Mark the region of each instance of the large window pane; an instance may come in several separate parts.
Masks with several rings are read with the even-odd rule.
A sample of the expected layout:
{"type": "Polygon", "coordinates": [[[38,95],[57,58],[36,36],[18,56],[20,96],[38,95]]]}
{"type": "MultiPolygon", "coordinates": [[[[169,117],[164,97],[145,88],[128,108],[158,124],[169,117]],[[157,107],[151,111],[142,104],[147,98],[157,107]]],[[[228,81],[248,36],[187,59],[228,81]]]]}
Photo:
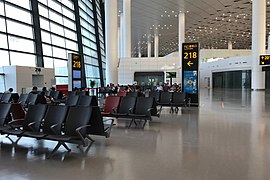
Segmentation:
{"type": "Polygon", "coordinates": [[[62,12],[62,10],[61,5],[53,0],[48,0],[48,6],[58,12],[62,12]]]}
{"type": "Polygon", "coordinates": [[[53,58],[44,57],[43,60],[44,58],[44,68],[54,68],[54,63],[53,58]]]}
{"type": "Polygon", "coordinates": [[[32,23],[32,17],[30,13],[30,12],[27,11],[22,9],[17,8],[11,5],[6,4],[6,16],[9,17],[10,17],[17,20],[30,24],[32,23]]]}
{"type": "Polygon", "coordinates": [[[63,15],[67,16],[68,17],[73,20],[75,20],[75,16],[73,12],[68,9],[67,9],[63,7],[63,15]]]}
{"type": "Polygon", "coordinates": [[[50,45],[42,44],[43,51],[43,55],[48,56],[52,56],[52,46],[50,45]]]}
{"type": "Polygon", "coordinates": [[[61,48],[55,47],[53,47],[53,56],[55,57],[62,58],[66,59],[67,58],[66,55],[66,50],[61,48]]]}
{"type": "Polygon", "coordinates": [[[4,18],[1,18],[0,16],[0,31],[5,32],[6,32],[6,26],[4,18]]]}
{"type": "Polygon", "coordinates": [[[60,84],[58,85],[64,84],[68,84],[68,78],[66,77],[56,77],[56,84],[60,84]]]}
{"type": "Polygon", "coordinates": [[[24,24],[21,24],[21,23],[9,20],[7,20],[7,27],[8,33],[9,33],[25,37],[33,39],[33,31],[32,27],[24,24]]]}
{"type": "Polygon", "coordinates": [[[34,42],[31,40],[29,40],[25,39],[12,36],[8,36],[9,44],[9,48],[13,50],[22,51],[26,52],[35,53],[34,42]]]}
{"type": "Polygon", "coordinates": [[[64,29],[65,33],[65,37],[66,37],[73,40],[77,41],[77,34],[73,31],[66,29],[64,29]]]}
{"type": "MultiPolygon", "coordinates": [[[[0,48],[3,48],[8,49],[7,40],[7,35],[3,34],[0,34],[0,48]]],[[[0,55],[1,59],[0,62],[2,59],[2,58],[0,55]]]]}
{"type": "Polygon", "coordinates": [[[65,42],[64,38],[54,35],[51,35],[52,40],[52,44],[59,46],[64,48],[65,46],[65,42]]]}
{"type": "Polygon", "coordinates": [[[5,80],[4,75],[0,75],[0,92],[4,92],[6,89],[5,84],[5,80]]]}
{"type": "Polygon", "coordinates": [[[74,3],[70,0],[65,0],[65,5],[71,9],[72,10],[74,10],[74,3]]]}
{"type": "Polygon", "coordinates": [[[36,56],[34,55],[27,54],[14,52],[10,52],[11,64],[11,65],[28,66],[35,67],[36,65],[36,56]]]}
{"type": "Polygon", "coordinates": [[[1,58],[0,62],[0,66],[8,66],[9,64],[9,56],[8,51],[0,50],[0,56],[1,58]]]}
{"type": "Polygon", "coordinates": [[[56,24],[51,22],[50,24],[51,26],[51,31],[57,34],[64,36],[64,32],[63,27],[60,26],[56,24]]]}
{"type": "Polygon", "coordinates": [[[4,6],[3,2],[0,1],[0,15],[4,15],[4,6]]]}
{"type": "Polygon", "coordinates": [[[5,1],[11,2],[12,2],[12,3],[27,9],[30,10],[31,9],[30,6],[30,1],[28,0],[7,0],[5,1]]]}
{"type": "Polygon", "coordinates": [[[74,42],[69,40],[66,40],[66,48],[76,51],[78,51],[78,48],[77,43],[74,42]]]}
{"type": "Polygon", "coordinates": [[[47,0],[37,0],[40,2],[46,5],[47,5],[47,0]]]}
{"type": "Polygon", "coordinates": [[[39,13],[39,14],[47,18],[48,18],[48,9],[44,6],[40,4],[38,5],[39,13]]]}
{"type": "Polygon", "coordinates": [[[50,33],[43,31],[41,31],[41,35],[42,41],[47,43],[51,44],[51,37],[50,33]]]}
{"type": "Polygon", "coordinates": [[[54,60],[55,74],[57,76],[67,76],[68,74],[67,65],[67,61],[61,60],[55,60],[57,59],[54,60]]]}
{"type": "Polygon", "coordinates": [[[50,31],[50,26],[49,21],[43,18],[40,18],[40,25],[41,29],[43,29],[49,31],[50,31]]]}
{"type": "Polygon", "coordinates": [[[63,25],[63,20],[62,16],[57,13],[53,12],[55,11],[49,10],[49,18],[54,21],[62,25],[63,25]]]}
{"type": "Polygon", "coordinates": [[[64,22],[64,26],[65,26],[71,29],[76,30],[76,26],[75,22],[70,20],[66,18],[63,18],[64,22]]]}

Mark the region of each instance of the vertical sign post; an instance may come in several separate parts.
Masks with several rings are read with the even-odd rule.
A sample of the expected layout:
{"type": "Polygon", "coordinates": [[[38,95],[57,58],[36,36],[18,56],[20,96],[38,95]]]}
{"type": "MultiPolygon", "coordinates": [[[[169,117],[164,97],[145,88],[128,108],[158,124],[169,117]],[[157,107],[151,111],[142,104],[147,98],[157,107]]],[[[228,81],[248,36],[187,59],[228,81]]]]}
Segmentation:
{"type": "Polygon", "coordinates": [[[198,76],[199,62],[199,43],[183,43],[182,46],[182,91],[186,93],[191,100],[191,105],[194,106],[199,106],[199,80],[198,76]]]}
{"type": "Polygon", "coordinates": [[[70,55],[69,53],[68,66],[68,78],[69,82],[68,86],[68,90],[71,91],[75,88],[79,88],[78,89],[82,87],[82,68],[81,57],[80,55],[71,53],[70,55]]]}

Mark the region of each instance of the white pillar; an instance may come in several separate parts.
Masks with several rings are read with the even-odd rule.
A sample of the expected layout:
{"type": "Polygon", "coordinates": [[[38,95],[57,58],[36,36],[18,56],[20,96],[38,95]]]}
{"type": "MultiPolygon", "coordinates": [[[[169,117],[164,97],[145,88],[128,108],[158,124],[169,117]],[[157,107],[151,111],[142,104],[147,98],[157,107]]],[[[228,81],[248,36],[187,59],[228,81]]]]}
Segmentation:
{"type": "Polygon", "coordinates": [[[154,39],[154,54],[156,58],[159,57],[159,38],[158,34],[155,34],[154,39]]]}
{"type": "Polygon", "coordinates": [[[268,37],[268,54],[270,54],[270,34],[268,37]]]}
{"type": "Polygon", "coordinates": [[[120,49],[121,53],[121,58],[125,57],[124,56],[124,49],[123,51],[124,44],[123,46],[124,42],[123,29],[123,13],[121,13],[120,16],[120,43],[121,51],[120,49]]]}
{"type": "Polygon", "coordinates": [[[124,56],[122,57],[129,58],[131,57],[131,0],[123,0],[123,34],[124,42],[123,44],[124,56]]]}
{"type": "Polygon", "coordinates": [[[179,42],[178,40],[179,45],[178,43],[179,49],[179,56],[181,61],[182,51],[182,43],[186,42],[185,41],[185,15],[184,13],[180,13],[178,17],[178,32],[179,40],[178,38],[179,42]]]}
{"type": "Polygon", "coordinates": [[[121,34],[120,32],[121,30],[120,31],[121,27],[118,27],[118,59],[122,58],[121,57],[121,34]]]}
{"type": "Polygon", "coordinates": [[[266,0],[253,0],[252,5],[252,80],[251,78],[252,83],[251,87],[254,91],[255,90],[265,89],[265,73],[261,71],[263,70],[259,64],[259,55],[264,54],[265,54],[265,47],[266,27],[266,0]]]}
{"type": "Polygon", "coordinates": [[[151,56],[151,40],[148,40],[147,44],[148,48],[148,58],[152,57],[151,56]]]}
{"type": "Polygon", "coordinates": [[[228,50],[232,50],[233,49],[232,44],[232,42],[230,41],[228,41],[228,50]]]}
{"type": "Polygon", "coordinates": [[[138,49],[138,57],[141,58],[141,46],[139,44],[138,49]]]}
{"type": "Polygon", "coordinates": [[[118,72],[117,68],[118,62],[118,57],[117,52],[118,54],[117,46],[118,48],[117,42],[118,44],[117,37],[118,39],[117,32],[118,34],[117,15],[117,0],[105,0],[105,18],[106,26],[105,30],[106,42],[106,84],[111,83],[118,84],[118,72]]]}
{"type": "MultiPolygon", "coordinates": [[[[179,40],[178,38],[179,55],[179,61],[181,68],[182,66],[182,43],[186,42],[185,41],[185,14],[183,13],[179,13],[178,18],[178,36],[179,40]]],[[[182,82],[182,72],[180,72],[180,82],[182,82]]],[[[182,68],[181,71],[183,70],[182,68]]]]}

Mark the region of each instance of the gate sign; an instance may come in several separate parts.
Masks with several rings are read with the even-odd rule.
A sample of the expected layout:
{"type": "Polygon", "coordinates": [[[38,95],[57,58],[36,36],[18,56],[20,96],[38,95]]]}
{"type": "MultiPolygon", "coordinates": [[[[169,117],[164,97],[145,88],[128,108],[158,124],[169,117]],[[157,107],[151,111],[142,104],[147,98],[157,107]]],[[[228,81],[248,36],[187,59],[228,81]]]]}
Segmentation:
{"type": "Polygon", "coordinates": [[[198,70],[199,52],[199,43],[183,43],[182,48],[182,64],[183,69],[187,71],[188,70],[198,70]]]}
{"type": "Polygon", "coordinates": [[[199,43],[183,43],[182,46],[182,86],[183,92],[187,93],[188,96],[191,100],[191,105],[198,106],[199,104],[199,92],[198,88],[199,88],[198,84],[199,84],[198,80],[199,80],[198,76],[199,60],[199,43]]]}
{"type": "Polygon", "coordinates": [[[69,59],[68,63],[69,75],[69,91],[71,91],[75,88],[81,88],[82,86],[82,69],[81,56],[79,54],[75,54],[71,53],[70,55],[69,53],[69,59]]]}
{"type": "Polygon", "coordinates": [[[270,65],[270,55],[261,55],[260,58],[260,65],[270,65]]]}

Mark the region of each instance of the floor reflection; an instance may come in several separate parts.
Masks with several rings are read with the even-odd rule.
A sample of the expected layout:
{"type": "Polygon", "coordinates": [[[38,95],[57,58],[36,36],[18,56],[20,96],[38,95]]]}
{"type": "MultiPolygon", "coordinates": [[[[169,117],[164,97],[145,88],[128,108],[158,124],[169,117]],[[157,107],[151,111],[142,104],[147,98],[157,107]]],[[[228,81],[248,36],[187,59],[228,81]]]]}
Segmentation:
{"type": "Polygon", "coordinates": [[[117,180],[121,179],[136,180],[162,179],[215,180],[226,180],[230,179],[245,180],[268,180],[270,176],[270,109],[270,94],[261,91],[235,90],[217,90],[201,89],[200,94],[200,108],[181,108],[178,114],[171,114],[168,108],[164,108],[160,118],[154,118],[152,122],[147,123],[144,129],[132,127],[128,129],[129,120],[120,119],[116,121],[116,126],[113,127],[110,138],[94,136],[95,142],[87,154],[83,154],[73,145],[69,145],[73,151],[67,154],[64,149],[60,149],[52,159],[48,160],[44,157],[52,150],[56,143],[51,141],[39,141],[29,138],[22,138],[17,147],[13,147],[9,141],[3,136],[1,137],[0,166],[1,179],[101,179],[117,180]]]}

